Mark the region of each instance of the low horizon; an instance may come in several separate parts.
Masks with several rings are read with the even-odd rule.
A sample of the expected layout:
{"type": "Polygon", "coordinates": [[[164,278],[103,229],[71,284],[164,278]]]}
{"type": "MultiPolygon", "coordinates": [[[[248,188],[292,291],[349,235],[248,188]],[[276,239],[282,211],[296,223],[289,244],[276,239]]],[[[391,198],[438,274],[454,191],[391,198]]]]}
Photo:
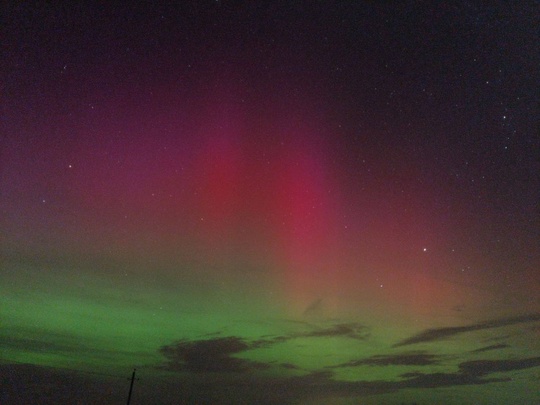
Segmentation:
{"type": "Polygon", "coordinates": [[[0,398],[1,404],[126,403],[133,369],[137,370],[130,404],[480,404],[540,404],[540,172],[538,124],[540,50],[536,41],[540,11],[537,2],[525,0],[511,6],[504,1],[427,4],[420,2],[249,2],[242,4],[217,1],[117,5],[9,3],[1,6],[4,19],[2,134],[0,141],[0,398]]]}

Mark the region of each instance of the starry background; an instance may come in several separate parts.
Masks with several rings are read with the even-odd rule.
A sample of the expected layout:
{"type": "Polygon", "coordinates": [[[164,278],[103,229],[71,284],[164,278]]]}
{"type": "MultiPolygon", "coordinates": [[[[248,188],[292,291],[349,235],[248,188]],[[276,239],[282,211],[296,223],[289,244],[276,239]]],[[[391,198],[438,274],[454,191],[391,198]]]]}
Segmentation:
{"type": "Polygon", "coordinates": [[[464,403],[468,401],[539,403],[540,326],[540,160],[538,122],[540,9],[536,1],[448,2],[434,6],[421,2],[253,2],[203,1],[117,6],[6,2],[3,6],[2,129],[0,156],[0,367],[2,403],[125,402],[133,367],[138,369],[132,403],[306,403],[464,403]]]}

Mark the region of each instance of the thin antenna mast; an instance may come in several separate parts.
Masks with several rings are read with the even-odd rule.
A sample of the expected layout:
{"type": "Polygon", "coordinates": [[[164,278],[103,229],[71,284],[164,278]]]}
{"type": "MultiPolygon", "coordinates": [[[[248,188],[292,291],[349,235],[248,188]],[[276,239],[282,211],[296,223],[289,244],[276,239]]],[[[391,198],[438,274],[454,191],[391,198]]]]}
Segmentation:
{"type": "Polygon", "coordinates": [[[132,374],[130,386],[127,402],[127,405],[129,405],[130,404],[133,388],[134,383],[135,379],[136,369],[134,369],[132,374]]]}

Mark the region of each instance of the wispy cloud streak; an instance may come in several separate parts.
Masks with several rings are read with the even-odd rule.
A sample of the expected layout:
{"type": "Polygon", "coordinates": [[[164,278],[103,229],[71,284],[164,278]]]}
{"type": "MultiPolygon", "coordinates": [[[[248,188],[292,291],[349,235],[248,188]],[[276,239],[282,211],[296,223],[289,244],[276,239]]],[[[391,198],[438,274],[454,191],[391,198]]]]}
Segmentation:
{"type": "Polygon", "coordinates": [[[517,317],[497,319],[465,326],[449,327],[428,329],[418,334],[403,340],[394,345],[394,347],[404,346],[414,344],[430,342],[445,339],[459,334],[482,330],[497,328],[514,325],[522,323],[527,323],[540,321],[540,313],[535,313],[517,317]]]}

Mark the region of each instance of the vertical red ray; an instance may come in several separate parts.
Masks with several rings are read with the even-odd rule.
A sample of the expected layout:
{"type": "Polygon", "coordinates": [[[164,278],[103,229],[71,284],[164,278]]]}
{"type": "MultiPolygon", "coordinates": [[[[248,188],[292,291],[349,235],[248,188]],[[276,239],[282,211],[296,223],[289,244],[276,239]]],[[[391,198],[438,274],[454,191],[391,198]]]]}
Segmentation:
{"type": "Polygon", "coordinates": [[[302,140],[287,149],[286,156],[282,159],[275,183],[276,190],[273,216],[278,234],[280,255],[282,261],[284,281],[291,310],[297,313],[303,311],[314,301],[318,299],[328,291],[331,271],[330,266],[334,266],[335,228],[336,217],[335,212],[336,203],[333,199],[333,193],[324,159],[315,149],[313,140],[308,135],[301,133],[295,135],[302,140]]]}
{"type": "Polygon", "coordinates": [[[246,130],[245,112],[235,99],[237,91],[227,80],[218,84],[208,93],[201,97],[200,110],[195,118],[197,122],[197,145],[193,151],[195,162],[194,173],[192,181],[193,202],[196,214],[196,233],[200,239],[201,247],[208,255],[229,250],[235,244],[236,233],[242,220],[243,179],[245,175],[245,148],[242,139],[246,130]]]}

